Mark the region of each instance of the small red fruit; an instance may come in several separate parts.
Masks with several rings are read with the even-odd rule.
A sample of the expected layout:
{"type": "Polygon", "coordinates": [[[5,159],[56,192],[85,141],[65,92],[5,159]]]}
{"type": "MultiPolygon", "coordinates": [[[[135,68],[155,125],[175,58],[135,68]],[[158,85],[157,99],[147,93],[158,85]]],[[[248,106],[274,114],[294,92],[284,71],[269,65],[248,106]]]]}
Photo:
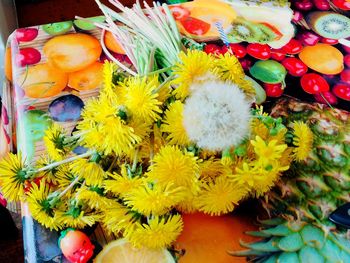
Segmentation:
{"type": "Polygon", "coordinates": [[[275,84],[263,83],[264,88],[267,96],[270,97],[279,97],[284,93],[284,89],[282,88],[282,84],[280,83],[275,84]]]}
{"type": "Polygon", "coordinates": [[[175,6],[169,6],[169,8],[175,20],[183,20],[190,16],[190,12],[189,10],[178,5],[173,5],[175,6]]]}
{"type": "Polygon", "coordinates": [[[3,205],[1,206],[6,207],[7,206],[7,202],[5,198],[3,197],[1,193],[0,194],[0,205],[3,205]]]}
{"type": "Polygon", "coordinates": [[[271,58],[277,61],[282,61],[286,56],[286,52],[281,49],[271,49],[271,58]]]}
{"type": "Polygon", "coordinates": [[[33,40],[37,37],[38,33],[38,29],[34,28],[20,28],[22,29],[17,29],[15,32],[15,36],[17,40],[17,41],[22,42],[28,42],[33,40]]]}
{"type": "Polygon", "coordinates": [[[303,16],[301,12],[299,11],[294,10],[294,12],[292,20],[295,24],[296,23],[302,20],[303,18],[303,16]]]}
{"type": "Polygon", "coordinates": [[[299,1],[295,1],[294,4],[296,8],[302,11],[308,11],[312,9],[313,7],[313,3],[311,1],[307,0],[297,0],[299,1]]]}
{"type": "Polygon", "coordinates": [[[251,56],[260,60],[267,60],[269,59],[271,55],[271,51],[270,47],[266,44],[265,44],[252,43],[247,46],[247,53],[251,56]]]}
{"type": "Polygon", "coordinates": [[[324,0],[313,0],[313,2],[315,6],[318,10],[325,11],[329,10],[330,9],[330,5],[328,1],[324,0]]]}
{"type": "Polygon", "coordinates": [[[303,75],[300,81],[302,87],[304,91],[310,94],[317,94],[317,93],[329,91],[329,85],[325,78],[324,79],[321,75],[314,73],[310,73],[303,75]]]}
{"type": "Polygon", "coordinates": [[[242,59],[240,61],[242,68],[246,71],[247,71],[251,68],[252,64],[252,61],[246,58],[242,59]]]}
{"type": "Polygon", "coordinates": [[[218,45],[214,44],[206,44],[204,48],[204,52],[208,54],[212,54],[218,56],[222,53],[222,51],[220,47],[218,45]]]}
{"type": "Polygon", "coordinates": [[[338,84],[333,87],[332,91],[337,97],[342,99],[345,100],[350,101],[350,85],[344,84],[338,84]]]}
{"type": "Polygon", "coordinates": [[[344,45],[342,46],[344,50],[346,53],[350,54],[350,47],[344,45]]]}
{"type": "Polygon", "coordinates": [[[343,70],[340,75],[341,80],[346,83],[350,84],[350,69],[345,69],[347,70],[343,70]]]}
{"type": "Polygon", "coordinates": [[[332,0],[333,4],[337,7],[343,10],[350,10],[350,1],[344,0],[332,0]]]}
{"type": "Polygon", "coordinates": [[[228,47],[226,45],[222,47],[221,53],[224,54],[228,52],[231,54],[235,55],[238,59],[244,58],[245,57],[247,53],[246,49],[242,44],[234,43],[230,43],[228,47]]]}
{"type": "Polygon", "coordinates": [[[298,58],[290,57],[291,58],[287,58],[282,61],[282,64],[287,70],[290,75],[297,77],[303,76],[308,71],[308,67],[299,59],[298,58]]]}
{"type": "Polygon", "coordinates": [[[29,47],[28,48],[24,48],[20,49],[16,56],[16,62],[18,66],[24,67],[28,65],[36,64],[36,63],[40,62],[41,58],[41,54],[40,53],[37,49],[29,47]]]}
{"type": "Polygon", "coordinates": [[[206,34],[210,29],[211,25],[208,23],[202,20],[192,17],[187,17],[187,18],[180,21],[185,30],[189,33],[193,35],[197,35],[198,36],[206,34]]]}
{"type": "Polygon", "coordinates": [[[286,45],[282,47],[282,50],[286,52],[284,53],[291,54],[297,54],[301,52],[303,47],[301,42],[299,40],[295,39],[291,39],[286,45]]]}
{"type": "Polygon", "coordinates": [[[303,33],[298,37],[301,41],[303,45],[309,46],[313,46],[317,44],[320,41],[320,37],[312,32],[308,31],[307,31],[303,33]]]}
{"type": "Polygon", "coordinates": [[[323,43],[331,45],[335,45],[339,43],[339,41],[337,39],[323,38],[321,40],[322,44],[323,43]]]}
{"type": "Polygon", "coordinates": [[[350,54],[348,54],[344,56],[344,64],[348,67],[350,67],[350,54]]]}
{"type": "Polygon", "coordinates": [[[338,103],[338,101],[334,94],[330,91],[325,91],[327,92],[324,92],[316,94],[313,95],[316,101],[323,104],[327,104],[334,105],[338,103]]]}

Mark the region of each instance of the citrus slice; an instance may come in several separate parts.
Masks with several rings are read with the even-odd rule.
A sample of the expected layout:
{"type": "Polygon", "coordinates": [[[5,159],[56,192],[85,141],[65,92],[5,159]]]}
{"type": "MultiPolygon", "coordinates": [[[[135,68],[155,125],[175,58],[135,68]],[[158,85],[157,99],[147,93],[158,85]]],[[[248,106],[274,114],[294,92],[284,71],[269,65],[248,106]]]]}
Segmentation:
{"type": "Polygon", "coordinates": [[[137,248],[133,247],[131,243],[124,239],[117,239],[119,240],[113,241],[103,248],[103,249],[97,256],[94,261],[94,263],[131,263],[129,262],[138,263],[175,263],[174,259],[168,250],[164,249],[155,249],[157,250],[146,248],[137,248]]]}

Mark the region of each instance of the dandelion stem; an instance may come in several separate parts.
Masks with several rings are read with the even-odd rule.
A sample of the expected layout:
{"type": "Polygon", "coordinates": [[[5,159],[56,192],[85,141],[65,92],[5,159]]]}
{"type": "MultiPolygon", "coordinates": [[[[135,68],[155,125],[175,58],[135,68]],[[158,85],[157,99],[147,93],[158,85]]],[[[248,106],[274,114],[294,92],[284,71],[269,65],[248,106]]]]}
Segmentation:
{"type": "Polygon", "coordinates": [[[153,165],[154,151],[154,134],[153,130],[150,134],[150,164],[153,165]]]}
{"type": "Polygon", "coordinates": [[[61,161],[55,162],[43,167],[36,170],[36,172],[40,172],[51,169],[58,166],[75,160],[83,158],[90,156],[95,152],[93,151],[89,151],[83,154],[79,155],[78,155],[65,159],[61,161]]]}
{"type": "Polygon", "coordinates": [[[135,152],[133,162],[131,171],[134,173],[136,171],[137,163],[138,156],[139,150],[139,149],[138,147],[135,152]]]}
{"type": "Polygon", "coordinates": [[[79,180],[80,179],[80,175],[76,177],[68,186],[68,187],[63,190],[57,197],[57,199],[59,199],[67,193],[79,180]]]}

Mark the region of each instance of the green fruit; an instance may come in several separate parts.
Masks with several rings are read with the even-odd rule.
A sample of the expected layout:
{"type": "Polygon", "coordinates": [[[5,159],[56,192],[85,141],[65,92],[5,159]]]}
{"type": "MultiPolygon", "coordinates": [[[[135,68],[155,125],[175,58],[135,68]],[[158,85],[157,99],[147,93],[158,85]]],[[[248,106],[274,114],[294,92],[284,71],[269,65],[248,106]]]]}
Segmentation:
{"type": "Polygon", "coordinates": [[[284,82],[284,80],[287,74],[287,72],[283,65],[276,61],[272,60],[267,60],[263,61],[257,61],[250,69],[250,74],[255,78],[265,83],[275,84],[284,82]]]}
{"type": "Polygon", "coordinates": [[[255,91],[255,103],[258,104],[262,104],[266,99],[266,93],[264,89],[262,88],[260,84],[259,84],[254,80],[248,76],[245,76],[245,79],[251,82],[253,87],[255,91]]]}
{"type": "Polygon", "coordinates": [[[63,22],[60,22],[43,25],[42,28],[47,34],[52,35],[59,35],[67,33],[72,28],[73,24],[73,22],[71,21],[67,21],[63,22]]]}
{"type": "Polygon", "coordinates": [[[23,127],[25,127],[25,136],[27,140],[31,140],[35,142],[41,140],[43,137],[47,128],[51,125],[52,122],[50,118],[44,111],[38,110],[31,110],[24,113],[23,123],[23,127]]]}
{"type": "MultiPolygon", "coordinates": [[[[81,20],[77,19],[79,20],[74,20],[74,25],[80,29],[86,31],[95,29],[97,27],[94,24],[83,20],[81,20]]],[[[105,17],[103,16],[94,16],[96,17],[91,17],[87,19],[93,22],[97,22],[101,23],[105,21],[105,17]]]]}

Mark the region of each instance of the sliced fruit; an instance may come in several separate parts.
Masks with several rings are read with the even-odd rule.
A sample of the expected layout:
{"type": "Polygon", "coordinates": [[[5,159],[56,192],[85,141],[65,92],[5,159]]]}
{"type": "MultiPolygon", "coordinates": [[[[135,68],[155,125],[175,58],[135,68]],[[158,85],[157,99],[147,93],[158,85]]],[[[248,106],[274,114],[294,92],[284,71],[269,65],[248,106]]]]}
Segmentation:
{"type": "Polygon", "coordinates": [[[299,58],[310,68],[318,72],[323,74],[332,75],[339,74],[344,68],[343,59],[344,61],[343,55],[338,49],[333,46],[326,44],[319,43],[318,45],[305,47],[304,48],[299,55],[299,58]]]}
{"type": "MultiPolygon", "coordinates": [[[[87,21],[81,20],[77,19],[79,20],[74,20],[74,22],[73,22],[75,26],[82,30],[84,30],[86,31],[95,29],[97,27],[92,23],[87,21]]],[[[91,17],[87,19],[90,21],[95,22],[99,22],[101,23],[105,21],[105,17],[103,16],[94,16],[96,17],[91,17]]]]}
{"type": "Polygon", "coordinates": [[[15,32],[15,36],[17,41],[22,42],[28,42],[33,40],[37,37],[38,33],[38,29],[36,28],[20,28],[22,29],[17,29],[15,32]]]}
{"type": "Polygon", "coordinates": [[[65,73],[53,67],[46,63],[42,64],[38,64],[34,66],[28,67],[27,71],[23,72],[17,79],[17,84],[21,86],[24,91],[26,96],[32,98],[44,98],[54,96],[58,94],[66,87],[68,80],[68,75],[65,73]]]}
{"type": "Polygon", "coordinates": [[[112,51],[119,54],[125,54],[125,52],[121,45],[120,45],[111,32],[107,31],[106,30],[104,37],[104,41],[107,48],[112,51]]]}
{"type": "Polygon", "coordinates": [[[175,20],[182,20],[190,16],[190,11],[186,8],[183,7],[179,5],[175,5],[173,6],[169,6],[169,8],[171,12],[174,17],[175,20]]]}
{"type": "Polygon", "coordinates": [[[181,20],[180,22],[183,27],[186,31],[187,32],[192,35],[199,36],[205,35],[210,29],[211,25],[208,23],[202,20],[193,17],[189,17],[184,20],[181,20]]]}
{"type": "Polygon", "coordinates": [[[101,46],[99,42],[95,37],[85,34],[78,33],[76,34],[69,34],[65,35],[57,36],[51,39],[44,45],[43,50],[48,59],[48,63],[61,70],[65,72],[71,72],[78,71],[90,65],[96,61],[100,57],[102,50],[101,46]]]}
{"type": "Polygon", "coordinates": [[[42,28],[47,34],[52,35],[60,35],[69,32],[73,25],[73,22],[69,21],[64,21],[66,22],[59,22],[43,25],[42,28]]]}
{"type": "Polygon", "coordinates": [[[106,246],[103,249],[97,256],[94,261],[96,263],[128,263],[132,262],[153,263],[175,263],[174,259],[168,250],[164,249],[154,250],[146,248],[136,248],[131,245],[127,240],[123,239],[119,239],[111,242],[106,246]]]}
{"type": "Polygon", "coordinates": [[[318,11],[316,12],[312,12],[307,15],[306,19],[308,24],[315,32],[323,37],[327,38],[336,39],[341,39],[345,38],[350,37],[350,18],[347,17],[338,13],[332,12],[326,12],[318,11]]]}
{"type": "Polygon", "coordinates": [[[103,64],[99,62],[94,62],[94,63],[87,67],[79,71],[75,72],[69,74],[68,79],[68,86],[77,90],[81,91],[93,89],[100,88],[103,83],[103,64]]]}

